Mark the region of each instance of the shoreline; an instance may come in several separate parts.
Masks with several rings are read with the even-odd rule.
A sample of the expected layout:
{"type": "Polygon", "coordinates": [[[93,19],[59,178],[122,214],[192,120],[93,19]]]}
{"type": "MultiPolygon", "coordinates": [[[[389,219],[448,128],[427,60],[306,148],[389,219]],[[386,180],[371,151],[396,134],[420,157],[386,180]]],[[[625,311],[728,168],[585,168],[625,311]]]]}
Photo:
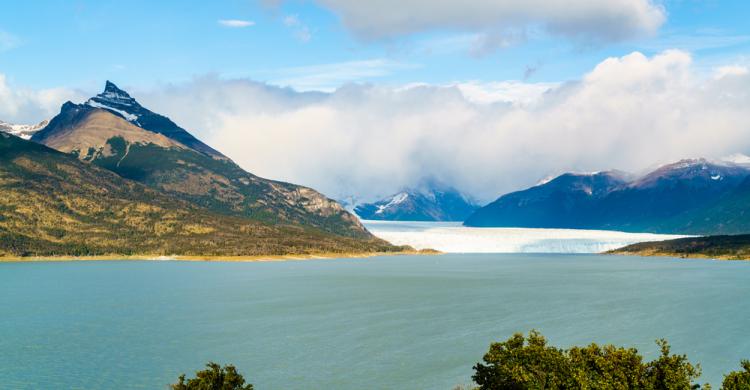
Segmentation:
{"type": "Polygon", "coordinates": [[[602,254],[608,255],[623,256],[659,257],[664,258],[669,258],[693,260],[703,260],[726,261],[750,261],[750,258],[748,258],[730,255],[717,255],[713,256],[699,253],[690,254],[680,253],[673,253],[649,251],[626,252],[615,250],[613,251],[603,252],[602,254]]]}
{"type": "Polygon", "coordinates": [[[217,256],[211,255],[207,256],[193,255],[119,255],[75,256],[0,256],[0,263],[23,262],[27,263],[40,262],[114,261],[183,261],[206,262],[267,262],[290,261],[319,260],[325,260],[351,258],[366,258],[382,256],[427,255],[438,255],[443,253],[435,250],[409,250],[411,251],[387,252],[338,253],[300,254],[276,255],[241,256],[217,256]]]}

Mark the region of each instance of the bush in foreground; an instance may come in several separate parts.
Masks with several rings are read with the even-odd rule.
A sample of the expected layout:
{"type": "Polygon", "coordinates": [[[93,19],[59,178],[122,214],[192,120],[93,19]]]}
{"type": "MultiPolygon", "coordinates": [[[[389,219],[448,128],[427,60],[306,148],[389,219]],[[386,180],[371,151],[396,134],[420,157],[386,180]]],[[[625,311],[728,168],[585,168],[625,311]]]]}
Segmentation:
{"type": "Polygon", "coordinates": [[[722,390],[750,390],[750,360],[744,360],[740,363],[744,371],[738,371],[732,372],[724,377],[724,380],[722,386],[722,390]]]}
{"type": "MultiPolygon", "coordinates": [[[[691,364],[685,355],[670,354],[670,347],[664,339],[657,342],[661,348],[661,355],[655,360],[646,363],[636,349],[594,344],[584,347],[576,347],[566,350],[548,346],[545,338],[536,331],[531,331],[527,337],[521,334],[516,334],[506,341],[492,344],[482,362],[474,366],[475,372],[473,380],[479,385],[479,389],[669,389],[701,389],[700,385],[693,383],[700,375],[700,366],[691,364]]],[[[745,377],[738,377],[741,382],[745,377]]]]}
{"type": "Polygon", "coordinates": [[[175,390],[253,390],[253,385],[249,384],[245,385],[245,380],[242,375],[238,373],[233,365],[226,365],[222,368],[218,363],[208,362],[207,369],[200,371],[196,371],[196,378],[185,379],[184,373],[180,376],[177,383],[170,385],[170,389],[175,390]]]}

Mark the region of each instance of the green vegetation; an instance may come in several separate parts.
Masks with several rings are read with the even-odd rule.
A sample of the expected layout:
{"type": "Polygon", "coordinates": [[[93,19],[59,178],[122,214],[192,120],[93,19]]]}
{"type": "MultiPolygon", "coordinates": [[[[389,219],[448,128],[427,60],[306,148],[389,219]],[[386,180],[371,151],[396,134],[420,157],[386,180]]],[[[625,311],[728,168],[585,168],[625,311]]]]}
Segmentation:
{"type": "MultiPolygon", "coordinates": [[[[493,343],[481,362],[475,365],[473,379],[481,390],[519,389],[635,389],[652,390],[711,389],[708,384],[702,386],[693,382],[700,376],[700,366],[691,364],[686,356],[671,354],[669,344],[664,340],[656,341],[661,349],[660,357],[646,363],[636,349],[594,344],[584,347],[573,347],[567,350],[549,346],[545,338],[536,331],[531,331],[527,337],[519,333],[503,342],[493,343]]],[[[722,386],[724,390],[750,390],[750,361],[742,361],[743,370],[726,375],[722,386]]]]}
{"type": "Polygon", "coordinates": [[[722,386],[722,390],[746,390],[750,389],[750,360],[744,360],[740,363],[743,369],[742,371],[735,371],[725,376],[722,386]]]}
{"type": "Polygon", "coordinates": [[[253,390],[253,385],[249,384],[245,385],[245,380],[242,375],[237,372],[235,367],[231,365],[226,365],[222,367],[218,364],[211,362],[207,364],[207,369],[196,372],[196,377],[186,380],[184,373],[180,376],[177,383],[170,385],[170,390],[253,390]]]}
{"type": "Polygon", "coordinates": [[[44,146],[7,135],[0,135],[0,252],[0,257],[43,256],[170,255],[193,256],[247,256],[345,254],[400,251],[408,248],[393,246],[378,238],[357,238],[334,235],[317,228],[307,226],[264,223],[253,219],[221,214],[121,177],[110,171],[78,160],[74,156],[57,152],[44,146]]]}
{"type": "Polygon", "coordinates": [[[352,215],[336,204],[315,191],[292,184],[267,180],[248,173],[230,160],[215,158],[189,149],[167,148],[152,144],[128,144],[122,137],[114,137],[106,141],[111,155],[97,154],[91,162],[116,173],[121,176],[138,182],[201,206],[217,213],[258,220],[270,224],[301,224],[339,235],[358,238],[371,238],[371,236],[352,215]]]}
{"type": "Polygon", "coordinates": [[[615,254],[658,256],[688,257],[711,258],[735,260],[745,260],[750,259],[750,234],[742,235],[731,235],[696,237],[678,239],[654,242],[647,242],[634,244],[608,252],[615,254]]]}
{"type": "MultiPolygon", "coordinates": [[[[600,346],[593,343],[585,347],[575,347],[565,350],[550,346],[541,334],[532,330],[527,336],[517,333],[504,342],[493,343],[481,362],[474,366],[475,373],[472,378],[477,385],[458,385],[452,390],[562,390],[566,389],[585,390],[609,389],[616,390],[638,389],[643,390],[665,390],[712,389],[709,384],[700,385],[693,382],[701,375],[700,366],[691,364],[686,355],[671,354],[669,343],[664,340],[656,340],[662,352],[658,358],[646,363],[636,349],[608,345],[600,346]]],[[[246,382],[233,365],[221,366],[210,361],[205,370],[196,372],[196,377],[186,380],[184,374],[180,376],[177,383],[170,385],[171,390],[201,390],[206,389],[229,390],[250,390],[254,387],[246,382]]],[[[750,390],[750,361],[745,360],[741,362],[743,370],[726,374],[720,390],[750,390]]]]}

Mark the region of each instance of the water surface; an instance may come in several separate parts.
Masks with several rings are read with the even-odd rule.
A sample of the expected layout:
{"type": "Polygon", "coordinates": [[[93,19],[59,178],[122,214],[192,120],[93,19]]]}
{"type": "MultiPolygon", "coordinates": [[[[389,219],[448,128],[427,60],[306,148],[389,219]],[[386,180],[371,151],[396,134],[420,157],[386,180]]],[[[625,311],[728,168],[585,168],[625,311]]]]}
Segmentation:
{"type": "Polygon", "coordinates": [[[740,358],[750,358],[750,263],[583,255],[480,255],[411,256],[358,259],[255,263],[142,262],[0,263],[0,383],[8,389],[163,389],[182,372],[192,373],[208,360],[233,363],[260,389],[446,389],[469,380],[472,365],[479,360],[491,341],[505,339],[515,332],[537,328],[559,347],[601,341],[636,347],[651,358],[658,352],[653,340],[666,337],[677,351],[704,365],[704,379],[718,385],[724,372],[738,368],[740,358]]]}

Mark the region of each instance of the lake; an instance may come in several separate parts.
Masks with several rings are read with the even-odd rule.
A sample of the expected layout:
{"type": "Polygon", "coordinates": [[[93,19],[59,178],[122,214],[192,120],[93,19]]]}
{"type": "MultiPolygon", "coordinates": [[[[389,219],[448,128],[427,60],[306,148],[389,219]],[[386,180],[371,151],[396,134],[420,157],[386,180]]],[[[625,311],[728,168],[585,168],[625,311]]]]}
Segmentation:
{"type": "Polygon", "coordinates": [[[279,262],[231,263],[179,262],[169,261],[0,263],[0,381],[6,389],[161,389],[183,372],[191,374],[209,360],[233,363],[259,389],[447,389],[470,381],[472,365],[479,361],[491,342],[508,338],[514,332],[538,329],[557,347],[596,342],[638,347],[650,359],[658,353],[654,340],[667,337],[676,353],[684,353],[704,367],[703,380],[718,386],[724,373],[738,368],[741,358],[750,358],[750,262],[731,262],[589,255],[517,254],[450,254],[435,256],[408,256],[279,262]]]}

